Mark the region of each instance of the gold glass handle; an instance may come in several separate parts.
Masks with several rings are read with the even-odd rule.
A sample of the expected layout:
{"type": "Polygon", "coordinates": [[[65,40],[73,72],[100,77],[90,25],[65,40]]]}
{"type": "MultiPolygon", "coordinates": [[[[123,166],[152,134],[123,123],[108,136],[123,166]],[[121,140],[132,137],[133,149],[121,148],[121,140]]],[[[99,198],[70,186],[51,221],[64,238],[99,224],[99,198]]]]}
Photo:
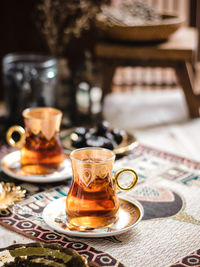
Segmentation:
{"type": "Polygon", "coordinates": [[[122,168],[124,169],[119,169],[121,170],[117,171],[114,177],[116,184],[118,188],[119,189],[123,191],[127,191],[132,189],[136,184],[138,180],[138,176],[137,174],[134,170],[127,168],[122,168]],[[120,185],[118,180],[121,174],[125,172],[128,172],[132,174],[133,176],[133,180],[131,184],[127,187],[123,187],[120,185]]]}
{"type": "Polygon", "coordinates": [[[15,148],[20,148],[24,145],[25,141],[25,131],[23,127],[17,125],[13,125],[15,126],[10,127],[7,132],[6,135],[6,139],[9,145],[15,148]],[[15,141],[12,137],[12,136],[14,132],[17,132],[20,136],[19,140],[17,141],[15,141]]]}

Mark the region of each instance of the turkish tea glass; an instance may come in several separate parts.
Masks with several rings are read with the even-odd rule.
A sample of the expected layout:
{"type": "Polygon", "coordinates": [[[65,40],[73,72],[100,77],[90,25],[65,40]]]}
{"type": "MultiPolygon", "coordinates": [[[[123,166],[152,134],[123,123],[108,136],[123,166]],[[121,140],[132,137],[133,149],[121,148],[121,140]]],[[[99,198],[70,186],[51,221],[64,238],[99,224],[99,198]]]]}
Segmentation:
{"type": "Polygon", "coordinates": [[[113,176],[113,166],[115,158],[115,154],[111,151],[107,149],[95,147],[91,148],[83,148],[75,150],[70,154],[73,174],[73,179],[66,201],[66,212],[68,220],[68,226],[70,229],[81,230],[85,230],[103,228],[110,226],[116,222],[118,218],[119,203],[116,191],[117,188],[121,190],[130,190],[136,185],[138,178],[134,170],[130,169],[121,169],[113,176]],[[131,183],[126,187],[121,187],[119,180],[120,176],[126,172],[131,173],[131,183]]]}
{"type": "Polygon", "coordinates": [[[13,147],[17,148],[21,148],[20,153],[20,158],[22,169],[25,172],[31,174],[49,174],[59,170],[60,167],[65,158],[59,135],[60,130],[60,126],[62,118],[62,112],[57,109],[49,107],[40,107],[36,108],[29,108],[24,110],[22,114],[24,119],[25,129],[20,126],[16,125],[9,128],[6,138],[8,143],[13,147]],[[17,132],[20,136],[19,140],[15,141],[13,138],[13,132],[17,132]]]}

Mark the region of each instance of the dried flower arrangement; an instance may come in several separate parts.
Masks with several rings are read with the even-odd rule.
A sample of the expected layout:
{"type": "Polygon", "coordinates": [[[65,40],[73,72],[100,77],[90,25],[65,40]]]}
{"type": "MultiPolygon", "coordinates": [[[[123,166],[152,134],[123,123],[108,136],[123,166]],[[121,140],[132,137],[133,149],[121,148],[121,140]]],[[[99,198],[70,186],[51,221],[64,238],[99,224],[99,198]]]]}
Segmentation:
{"type": "Polygon", "coordinates": [[[38,26],[45,38],[51,54],[56,57],[60,57],[63,56],[67,44],[68,44],[72,37],[79,37],[82,31],[89,28],[91,22],[95,17],[100,10],[102,4],[109,4],[110,0],[47,0],[42,0],[37,7],[38,13],[38,26]]]}

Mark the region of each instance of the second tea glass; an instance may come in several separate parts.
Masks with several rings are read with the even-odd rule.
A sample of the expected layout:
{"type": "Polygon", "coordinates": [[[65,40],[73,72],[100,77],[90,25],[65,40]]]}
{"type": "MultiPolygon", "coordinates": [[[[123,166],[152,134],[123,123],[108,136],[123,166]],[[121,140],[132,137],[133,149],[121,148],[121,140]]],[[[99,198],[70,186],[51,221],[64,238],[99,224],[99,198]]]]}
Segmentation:
{"type": "Polygon", "coordinates": [[[25,173],[34,174],[49,174],[59,170],[60,167],[65,158],[60,139],[59,135],[62,116],[62,112],[57,109],[49,107],[41,107],[37,108],[33,108],[25,109],[22,114],[24,119],[25,129],[17,125],[13,126],[8,130],[7,135],[7,142],[12,146],[16,148],[21,148],[20,153],[21,155],[20,160],[22,169],[25,173]],[[16,142],[12,137],[14,132],[18,132],[20,139],[16,142]]]}

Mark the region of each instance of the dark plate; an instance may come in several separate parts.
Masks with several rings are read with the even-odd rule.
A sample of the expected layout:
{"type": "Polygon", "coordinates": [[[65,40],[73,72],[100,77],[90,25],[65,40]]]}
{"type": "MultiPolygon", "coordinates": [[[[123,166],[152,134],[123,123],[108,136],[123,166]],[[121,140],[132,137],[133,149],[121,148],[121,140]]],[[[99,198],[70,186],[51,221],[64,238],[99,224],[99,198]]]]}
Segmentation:
{"type": "Polygon", "coordinates": [[[13,267],[20,266],[18,267],[27,266],[31,267],[40,266],[44,266],[46,267],[51,266],[55,267],[60,266],[65,267],[63,266],[72,267],[94,267],[99,265],[91,263],[88,264],[86,259],[82,256],[78,254],[75,250],[68,248],[64,248],[59,245],[55,244],[51,244],[41,243],[37,242],[37,243],[22,244],[18,244],[10,246],[6,248],[0,249],[0,262],[5,264],[3,266],[13,267]]]}
{"type": "MultiPolygon", "coordinates": [[[[136,139],[132,134],[128,133],[127,132],[123,139],[121,143],[112,151],[117,155],[123,154],[133,149],[138,143],[136,139]]],[[[76,148],[71,145],[70,135],[72,134],[75,129],[76,128],[72,128],[61,132],[60,137],[61,135],[61,141],[63,146],[66,150],[67,155],[68,154],[76,148]]]]}

